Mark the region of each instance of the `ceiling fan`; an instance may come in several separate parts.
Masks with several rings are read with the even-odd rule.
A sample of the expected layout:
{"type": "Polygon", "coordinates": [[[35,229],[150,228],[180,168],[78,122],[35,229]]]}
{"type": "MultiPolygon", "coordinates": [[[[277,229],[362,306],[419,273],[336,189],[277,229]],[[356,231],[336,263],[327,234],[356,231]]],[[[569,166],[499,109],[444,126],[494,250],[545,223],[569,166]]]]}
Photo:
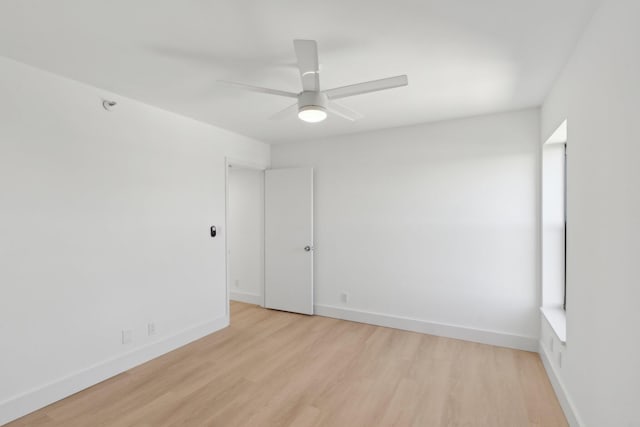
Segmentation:
{"type": "Polygon", "coordinates": [[[325,90],[320,90],[319,75],[319,66],[317,44],[315,40],[294,40],[294,46],[303,89],[300,93],[296,93],[274,89],[260,87],[229,81],[218,81],[221,83],[241,89],[297,99],[296,103],[270,117],[272,119],[282,119],[291,115],[296,112],[301,120],[312,123],[324,121],[328,112],[348,120],[354,121],[364,116],[335,101],[337,99],[409,85],[407,75],[402,75],[376,80],[325,90]]]}

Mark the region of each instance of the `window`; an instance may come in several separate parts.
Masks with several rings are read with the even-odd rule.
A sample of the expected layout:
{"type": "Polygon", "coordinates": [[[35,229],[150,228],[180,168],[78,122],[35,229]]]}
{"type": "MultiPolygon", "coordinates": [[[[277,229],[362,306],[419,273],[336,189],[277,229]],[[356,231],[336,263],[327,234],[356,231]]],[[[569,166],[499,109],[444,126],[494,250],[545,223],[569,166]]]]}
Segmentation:
{"type": "Polygon", "coordinates": [[[542,312],[561,342],[566,342],[566,309],[568,300],[567,289],[567,245],[568,211],[567,206],[568,182],[567,124],[566,120],[543,146],[542,155],[542,312]]]}
{"type": "Polygon", "coordinates": [[[563,237],[563,256],[564,260],[563,265],[563,310],[566,311],[567,301],[567,235],[567,159],[567,146],[566,141],[563,145],[563,210],[564,228],[563,237]]]}
{"type": "Polygon", "coordinates": [[[561,309],[566,309],[567,301],[567,291],[566,287],[567,279],[566,263],[567,259],[567,194],[568,190],[567,169],[567,148],[566,133],[562,134],[560,127],[556,134],[544,144],[542,156],[542,280],[543,307],[561,309]]]}

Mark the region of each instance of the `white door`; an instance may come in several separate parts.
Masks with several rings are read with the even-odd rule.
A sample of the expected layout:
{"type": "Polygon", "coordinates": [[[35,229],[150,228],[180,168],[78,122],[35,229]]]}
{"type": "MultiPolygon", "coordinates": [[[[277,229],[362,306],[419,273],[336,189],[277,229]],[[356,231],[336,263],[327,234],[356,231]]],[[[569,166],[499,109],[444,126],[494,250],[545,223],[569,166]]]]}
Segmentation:
{"type": "Polygon", "coordinates": [[[268,308],[313,315],[313,168],[296,168],[294,169],[274,169],[265,171],[265,306],[268,308]]]}

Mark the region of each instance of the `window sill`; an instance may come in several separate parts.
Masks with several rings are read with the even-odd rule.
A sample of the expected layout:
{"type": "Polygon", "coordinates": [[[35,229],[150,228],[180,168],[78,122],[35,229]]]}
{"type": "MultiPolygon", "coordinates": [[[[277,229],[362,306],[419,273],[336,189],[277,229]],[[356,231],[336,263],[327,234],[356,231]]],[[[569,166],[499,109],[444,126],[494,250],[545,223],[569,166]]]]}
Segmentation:
{"type": "Polygon", "coordinates": [[[562,344],[566,344],[566,312],[560,307],[541,307],[541,311],[544,317],[547,321],[555,333],[562,344]]]}

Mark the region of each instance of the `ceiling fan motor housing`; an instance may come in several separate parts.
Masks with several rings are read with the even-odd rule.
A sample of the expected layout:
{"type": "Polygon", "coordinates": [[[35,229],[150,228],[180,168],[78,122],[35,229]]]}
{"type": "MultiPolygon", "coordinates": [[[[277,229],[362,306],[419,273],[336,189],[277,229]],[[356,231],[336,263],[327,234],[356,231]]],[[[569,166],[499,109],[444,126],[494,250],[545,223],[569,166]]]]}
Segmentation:
{"type": "Polygon", "coordinates": [[[299,111],[303,110],[309,107],[320,107],[320,109],[327,110],[328,99],[326,95],[322,93],[313,91],[302,91],[298,97],[298,107],[299,111]]]}

